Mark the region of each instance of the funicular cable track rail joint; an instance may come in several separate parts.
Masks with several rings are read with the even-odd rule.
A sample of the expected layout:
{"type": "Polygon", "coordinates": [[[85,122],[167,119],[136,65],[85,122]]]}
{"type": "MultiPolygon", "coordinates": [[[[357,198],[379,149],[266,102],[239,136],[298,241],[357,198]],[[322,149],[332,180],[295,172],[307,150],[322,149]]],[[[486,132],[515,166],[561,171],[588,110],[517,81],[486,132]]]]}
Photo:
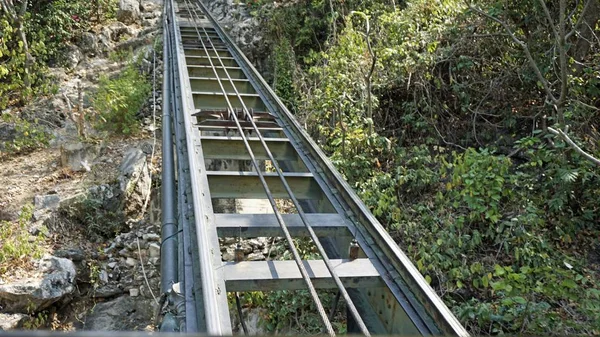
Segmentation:
{"type": "MultiPolygon", "coordinates": [[[[163,144],[174,148],[172,158],[165,158],[169,174],[176,175],[178,181],[163,188],[163,196],[177,200],[163,200],[163,207],[172,207],[163,220],[170,236],[163,238],[162,270],[170,273],[161,279],[174,284],[161,287],[179,321],[178,331],[201,332],[211,335],[231,335],[232,331],[226,292],[285,289],[308,289],[323,324],[323,332],[335,336],[330,318],[342,298],[346,304],[348,332],[361,334],[444,335],[466,336],[467,333],[409,260],[343,179],[320,149],[310,138],[203,4],[200,0],[165,0],[165,67],[170,73],[165,75],[164,95],[169,111],[162,113],[173,122],[163,134],[163,144]],[[243,254],[233,262],[222,260],[220,238],[228,237],[247,238],[261,236],[284,237],[294,261],[243,261],[243,254]],[[296,237],[308,237],[318,250],[320,258],[316,260],[303,260],[294,242],[296,237]],[[321,289],[338,289],[332,312],[327,314],[317,291],[321,289]],[[231,199],[235,205],[267,205],[264,211],[256,212],[254,206],[222,208],[231,199]],[[173,253],[174,212],[177,213],[177,254],[173,253]],[[287,200],[292,210],[283,209],[281,199],[287,200]],[[178,273],[174,275],[173,264],[177,266],[178,273]]],[[[163,177],[163,181],[172,181],[173,177],[163,177]]]]}

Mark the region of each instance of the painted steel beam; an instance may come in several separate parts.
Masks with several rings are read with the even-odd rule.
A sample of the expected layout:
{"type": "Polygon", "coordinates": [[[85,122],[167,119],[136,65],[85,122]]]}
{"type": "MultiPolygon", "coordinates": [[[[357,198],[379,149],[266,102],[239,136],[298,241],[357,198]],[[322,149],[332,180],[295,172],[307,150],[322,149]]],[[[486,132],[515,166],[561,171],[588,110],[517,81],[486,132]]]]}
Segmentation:
{"type": "MultiPolygon", "coordinates": [[[[222,268],[224,272],[227,292],[240,291],[300,290],[307,288],[294,261],[245,261],[243,262],[228,262],[223,264],[222,268]]],[[[377,270],[369,259],[358,259],[354,260],[332,259],[331,263],[334,267],[336,272],[346,287],[351,288],[371,288],[380,287],[384,285],[377,270]]],[[[316,289],[331,289],[336,287],[327,268],[322,260],[308,260],[303,262],[316,289]]]]}
{"type": "MultiPolygon", "coordinates": [[[[204,159],[221,159],[244,160],[250,160],[250,157],[240,137],[229,137],[203,136],[201,141],[204,152],[204,159]]],[[[266,138],[269,148],[277,160],[289,161],[298,159],[296,151],[287,139],[275,138],[266,138]]],[[[264,149],[260,143],[256,138],[249,138],[249,144],[257,159],[262,160],[267,160],[269,159],[264,149]]]]}
{"type": "MultiPolygon", "coordinates": [[[[281,230],[274,214],[215,214],[215,221],[219,237],[242,237],[246,238],[255,237],[274,237],[281,236],[281,230]]],[[[309,223],[319,237],[339,237],[351,235],[343,219],[339,214],[333,213],[316,213],[312,214],[306,214],[309,223]]],[[[308,236],[308,232],[305,227],[298,214],[283,214],[282,216],[292,236],[304,237],[308,236]]]]}
{"type": "MultiPolygon", "coordinates": [[[[266,199],[266,195],[258,176],[255,172],[207,171],[210,191],[212,198],[253,199],[266,199]]],[[[319,186],[310,173],[284,173],[285,177],[298,199],[304,200],[308,199],[313,200],[318,200],[323,198],[323,194],[319,186]]],[[[290,198],[276,173],[263,173],[264,177],[275,199],[285,199],[290,198]]]]}

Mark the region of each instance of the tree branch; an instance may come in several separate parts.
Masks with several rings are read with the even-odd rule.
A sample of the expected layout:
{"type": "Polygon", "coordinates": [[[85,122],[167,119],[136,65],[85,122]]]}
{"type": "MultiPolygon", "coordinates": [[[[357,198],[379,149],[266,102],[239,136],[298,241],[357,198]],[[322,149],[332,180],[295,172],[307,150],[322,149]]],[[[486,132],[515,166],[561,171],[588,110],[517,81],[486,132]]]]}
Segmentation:
{"type": "Polygon", "coordinates": [[[573,16],[577,10],[578,6],[579,6],[580,0],[576,0],[576,1],[575,5],[573,9],[569,14],[568,16],[567,14],[566,20],[569,21],[573,16]]]}
{"type": "Polygon", "coordinates": [[[528,60],[536,75],[536,76],[541,83],[547,95],[554,104],[558,104],[558,99],[553,95],[552,91],[548,82],[542,74],[529,49],[526,43],[517,38],[513,31],[510,28],[507,23],[485,12],[480,9],[475,7],[467,0],[465,0],[469,8],[479,14],[501,25],[514,42],[518,44],[522,48],[525,53],[528,60]]]}
{"type": "Polygon", "coordinates": [[[13,23],[14,22],[16,21],[16,13],[14,10],[14,4],[13,6],[12,2],[8,2],[8,0],[0,0],[0,4],[2,8],[5,13],[13,23]]]}
{"type": "Polygon", "coordinates": [[[559,123],[561,123],[561,127],[565,127],[564,113],[562,107],[564,106],[568,92],[568,78],[567,59],[566,55],[567,51],[566,42],[566,28],[565,24],[566,0],[561,0],[559,5],[560,9],[559,18],[559,30],[557,38],[559,53],[560,72],[561,88],[559,99],[556,103],[559,109],[558,110],[559,123]]]}
{"type": "Polygon", "coordinates": [[[539,0],[540,3],[543,9],[546,16],[546,20],[547,20],[552,30],[556,40],[558,41],[559,39],[559,34],[555,27],[550,13],[545,3],[545,0],[539,0]]]}
{"type": "Polygon", "coordinates": [[[22,19],[26,13],[28,5],[29,0],[24,0],[22,3],[22,5],[19,14],[19,18],[22,19]]]}
{"type": "Polygon", "coordinates": [[[551,133],[558,136],[566,142],[570,147],[590,161],[598,166],[600,166],[600,159],[598,159],[586,152],[577,145],[566,133],[559,129],[555,129],[547,126],[547,130],[551,133]]]}
{"type": "Polygon", "coordinates": [[[570,32],[566,34],[565,39],[568,39],[577,32],[577,29],[582,22],[586,12],[590,6],[590,4],[594,1],[598,1],[596,0],[588,0],[585,4],[583,9],[579,16],[579,17],[577,21],[570,32]]]}

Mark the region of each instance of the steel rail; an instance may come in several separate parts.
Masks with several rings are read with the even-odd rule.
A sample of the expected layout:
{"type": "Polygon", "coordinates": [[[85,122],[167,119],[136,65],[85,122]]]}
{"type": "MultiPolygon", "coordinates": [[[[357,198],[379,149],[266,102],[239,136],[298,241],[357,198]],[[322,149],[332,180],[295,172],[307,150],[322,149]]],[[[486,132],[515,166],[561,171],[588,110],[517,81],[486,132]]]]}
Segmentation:
{"type": "Polygon", "coordinates": [[[175,95],[174,100],[176,112],[176,133],[177,147],[181,153],[178,153],[178,187],[180,230],[181,242],[179,246],[180,266],[180,287],[185,299],[184,309],[178,309],[178,313],[185,313],[185,322],[182,329],[186,332],[198,332],[200,327],[210,335],[224,335],[224,330],[220,314],[216,311],[203,312],[202,322],[200,322],[196,306],[200,300],[206,303],[218,303],[218,290],[214,285],[214,271],[212,266],[201,265],[199,271],[200,285],[193,281],[196,275],[194,261],[192,257],[193,251],[200,255],[203,261],[210,261],[209,243],[207,237],[197,230],[203,223],[204,219],[194,214],[196,210],[200,209],[199,201],[196,197],[201,193],[193,182],[199,181],[198,172],[192,167],[194,163],[193,156],[187,149],[193,149],[193,142],[186,132],[189,124],[184,113],[187,107],[184,99],[185,77],[181,70],[185,63],[176,51],[180,41],[177,36],[178,26],[176,13],[173,4],[174,0],[167,0],[170,10],[169,15],[172,32],[171,50],[173,59],[173,87],[175,95]],[[195,231],[195,244],[199,249],[192,249],[193,231],[195,231]],[[196,230],[190,226],[193,218],[196,230]],[[197,289],[201,285],[201,290],[197,289]]]}
{"type": "Polygon", "coordinates": [[[297,142],[304,148],[301,155],[309,160],[308,164],[319,172],[327,188],[338,191],[333,197],[340,210],[347,215],[358,235],[364,240],[366,245],[363,249],[372,253],[376,258],[381,260],[382,267],[386,269],[388,274],[384,280],[390,289],[399,289],[400,293],[394,290],[394,295],[422,334],[435,334],[436,329],[440,329],[438,333],[461,336],[470,336],[465,329],[427,282],[414,265],[361,200],[353,189],[345,180],[325,154],[289,111],[264,79],[259,75],[256,69],[227,33],[222,29],[203,3],[199,4],[223,41],[230,47],[232,54],[244,70],[246,75],[264,98],[265,104],[272,110],[277,112],[287,136],[297,142]],[[428,316],[436,322],[434,327],[432,323],[424,314],[428,316]]]}
{"type": "MultiPolygon", "coordinates": [[[[278,163],[273,156],[260,131],[257,127],[251,114],[241,97],[234,82],[231,78],[228,71],[222,61],[221,56],[217,53],[213,43],[205,28],[201,27],[210,44],[215,52],[216,57],[220,63],[222,68],[236,95],[240,101],[246,118],[251,124],[268,157],[272,163],[286,191],[293,203],[305,227],[323,259],[324,263],[345,300],[351,313],[362,333],[366,336],[370,336],[369,331],[344,285],[333,267],[318,237],[309,222],[298,200],[293,192],[278,163]]],[[[245,134],[238,121],[236,113],[232,113],[240,134],[243,139],[246,145],[247,141],[245,134]]],[[[253,152],[247,144],[248,152],[254,157],[253,152]]],[[[207,54],[209,61],[212,65],[211,57],[207,54]]],[[[257,171],[260,171],[257,165],[255,165],[257,171]]],[[[276,208],[273,204],[271,205],[276,208]]]]}
{"type": "MultiPolygon", "coordinates": [[[[248,142],[245,136],[234,109],[224,88],[222,82],[206,46],[197,27],[195,24],[194,28],[205,52],[208,60],[223,94],[229,109],[230,116],[232,116],[241,135],[242,139],[251,159],[253,165],[257,172],[259,178],[279,224],[289,245],[297,265],[303,278],[306,283],[312,298],[318,310],[321,319],[327,331],[330,336],[335,336],[335,332],[319,297],[299,254],[287,227],[283,219],[265,179],[248,142]]],[[[202,28],[212,47],[214,52],[228,78],[231,80],[230,76],[219,55],[204,27],[202,28]]],[[[189,5],[190,1],[184,0],[190,17],[196,22],[199,17],[195,9],[193,14],[189,5]]],[[[232,84],[238,98],[242,104],[248,117],[252,118],[249,114],[243,101],[233,82],[232,84]]]]}
{"type": "Polygon", "coordinates": [[[426,335],[440,333],[461,336],[469,335],[461,324],[431,287],[413,264],[360,199],[357,194],[337,170],[325,154],[298,122],[262,77],[258,73],[256,69],[227,33],[222,29],[203,3],[199,4],[214,27],[216,32],[226,44],[249,80],[261,95],[266,106],[280,118],[285,134],[300,146],[299,153],[311,170],[316,170],[326,189],[337,192],[331,196],[337,210],[346,214],[359,240],[365,244],[363,248],[367,254],[381,261],[381,266],[387,275],[384,280],[396,299],[421,333],[426,335]]]}
{"type": "MultiPolygon", "coordinates": [[[[180,324],[180,330],[187,332],[198,332],[198,325],[194,297],[192,291],[193,281],[193,261],[190,253],[191,245],[190,220],[192,211],[187,200],[187,195],[189,191],[189,181],[188,177],[189,165],[187,161],[187,155],[186,136],[183,118],[182,99],[181,88],[179,84],[179,71],[174,71],[168,76],[172,90],[171,104],[174,112],[173,117],[174,130],[176,146],[179,151],[177,155],[177,179],[178,219],[179,265],[179,280],[181,294],[174,294],[174,305],[178,315],[184,318],[180,324]]],[[[174,50],[176,25],[167,32],[166,40],[169,47],[169,54],[171,62],[171,66],[174,70],[178,68],[175,59],[174,50]]],[[[171,24],[176,24],[175,16],[171,16],[171,24]]],[[[170,3],[169,9],[173,10],[172,3],[170,3]]]]}
{"type": "MultiPolygon", "coordinates": [[[[162,182],[161,187],[162,205],[161,252],[161,292],[168,293],[171,289],[172,284],[177,282],[178,265],[177,248],[178,243],[176,235],[177,229],[175,199],[175,183],[174,162],[172,129],[171,88],[171,68],[170,43],[163,43],[163,103],[162,107],[163,111],[162,122],[162,182]]],[[[165,40],[168,39],[168,20],[164,14],[163,30],[165,35],[165,40]]],[[[167,7],[164,8],[165,15],[167,11],[167,7]]]]}

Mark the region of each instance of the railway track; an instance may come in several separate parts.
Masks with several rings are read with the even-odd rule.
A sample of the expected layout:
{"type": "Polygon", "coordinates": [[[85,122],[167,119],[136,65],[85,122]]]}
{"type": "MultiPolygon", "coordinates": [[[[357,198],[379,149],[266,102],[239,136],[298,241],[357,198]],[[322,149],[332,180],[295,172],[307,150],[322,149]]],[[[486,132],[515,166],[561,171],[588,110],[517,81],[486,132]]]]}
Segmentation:
{"type": "Polygon", "coordinates": [[[323,333],[334,335],[328,312],[322,304],[316,289],[337,289],[335,302],[346,301],[348,333],[415,335],[468,335],[464,329],[401,250],[281,102],[231,39],[199,0],[166,0],[164,12],[163,159],[163,221],[161,259],[162,297],[166,309],[161,326],[162,331],[202,332],[211,335],[232,335],[227,293],[232,292],[308,289],[323,324],[323,333]],[[293,256],[293,261],[244,261],[243,254],[237,254],[234,262],[222,261],[220,239],[225,238],[283,237],[293,256]],[[218,207],[223,199],[267,205],[269,213],[249,213],[218,207]],[[321,259],[303,260],[292,239],[307,236],[318,249],[321,259]]]}

